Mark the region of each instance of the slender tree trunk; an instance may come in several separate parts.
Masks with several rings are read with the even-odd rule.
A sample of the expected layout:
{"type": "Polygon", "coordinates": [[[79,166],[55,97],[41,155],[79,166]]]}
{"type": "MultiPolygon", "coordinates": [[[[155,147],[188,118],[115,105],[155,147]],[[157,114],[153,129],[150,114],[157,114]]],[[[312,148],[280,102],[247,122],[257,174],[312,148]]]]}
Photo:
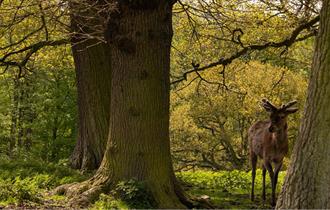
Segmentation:
{"type": "Polygon", "coordinates": [[[78,113],[79,117],[78,132],[78,139],[73,153],[71,157],[71,164],[73,168],[80,169],[97,169],[101,163],[106,145],[108,135],[109,123],[109,118],[110,114],[109,110],[110,106],[110,80],[111,76],[110,71],[110,58],[108,46],[106,44],[102,43],[97,44],[97,40],[87,40],[75,39],[72,48],[75,64],[77,81],[78,95],[78,113]]]}
{"type": "Polygon", "coordinates": [[[25,93],[24,87],[25,80],[24,82],[23,78],[19,87],[18,94],[19,92],[18,103],[17,128],[17,144],[18,152],[20,153],[22,148],[24,135],[23,127],[24,121],[24,110],[25,106],[24,101],[24,91],[25,93]]]}
{"type": "Polygon", "coordinates": [[[11,123],[10,138],[8,152],[9,157],[12,157],[13,155],[13,151],[16,145],[17,124],[18,116],[19,97],[19,79],[16,78],[12,81],[14,82],[13,93],[12,103],[11,118],[11,123]]]}
{"type": "MultiPolygon", "coordinates": [[[[56,143],[58,135],[58,133],[59,127],[58,129],[59,123],[59,119],[58,115],[55,115],[53,120],[52,135],[51,141],[50,156],[51,160],[54,160],[56,156],[57,152],[56,143]]],[[[57,109],[59,108],[59,105],[57,105],[56,108],[57,109]]],[[[57,111],[59,110],[55,110],[57,111]]]]}
{"type": "Polygon", "coordinates": [[[30,151],[32,144],[32,139],[33,131],[31,126],[33,122],[33,118],[30,116],[29,116],[27,121],[28,125],[26,129],[25,130],[25,139],[24,143],[25,149],[26,151],[30,151]]]}
{"type": "Polygon", "coordinates": [[[306,104],[304,118],[302,122],[298,139],[295,145],[290,166],[288,170],[284,186],[278,200],[276,208],[283,209],[330,209],[330,152],[330,131],[330,60],[330,0],[324,0],[321,15],[319,33],[317,38],[311,75],[308,91],[308,96],[306,104]]]}
{"type": "MultiPolygon", "coordinates": [[[[170,50],[172,34],[172,3],[166,0],[141,0],[136,2],[126,1],[118,1],[118,14],[109,22],[108,40],[111,52],[111,92],[109,137],[104,157],[100,167],[95,175],[91,179],[77,185],[70,185],[67,190],[67,195],[73,197],[73,201],[78,201],[84,198],[89,200],[94,199],[100,192],[110,192],[120,181],[133,179],[144,182],[146,189],[150,191],[152,198],[155,202],[155,207],[162,208],[184,208],[188,203],[177,183],[173,170],[170,152],[169,129],[169,90],[170,50]]],[[[94,89],[88,93],[93,94],[94,89]]]]}
{"type": "Polygon", "coordinates": [[[30,81],[31,83],[31,78],[27,78],[24,83],[25,84],[24,101],[24,127],[23,132],[24,140],[23,144],[26,151],[30,151],[30,149],[32,145],[32,136],[33,134],[32,125],[35,118],[35,114],[32,106],[33,102],[32,100],[33,86],[31,86],[30,81]]]}

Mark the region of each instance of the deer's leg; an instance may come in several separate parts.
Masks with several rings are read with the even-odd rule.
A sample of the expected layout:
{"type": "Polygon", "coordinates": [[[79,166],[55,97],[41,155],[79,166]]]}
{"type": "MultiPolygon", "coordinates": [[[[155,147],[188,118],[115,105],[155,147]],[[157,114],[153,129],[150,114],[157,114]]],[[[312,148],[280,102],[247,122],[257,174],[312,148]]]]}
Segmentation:
{"type": "Polygon", "coordinates": [[[251,158],[252,172],[252,182],[251,195],[251,199],[253,202],[254,198],[254,186],[255,182],[256,170],[257,160],[257,156],[256,154],[252,152],[251,154],[251,158]]]}
{"type": "Polygon", "coordinates": [[[272,186],[272,202],[274,205],[275,207],[276,201],[275,195],[276,193],[276,187],[278,179],[278,175],[280,170],[282,166],[282,161],[278,163],[275,163],[274,172],[274,181],[273,185],[275,186],[272,186]]]}
{"type": "Polygon", "coordinates": [[[264,165],[262,167],[262,175],[263,181],[262,186],[263,184],[262,197],[263,201],[267,200],[266,199],[265,187],[266,169],[264,165]]]}
{"type": "Polygon", "coordinates": [[[274,189],[274,174],[271,163],[269,162],[271,161],[265,161],[264,164],[266,168],[269,173],[271,181],[272,191],[272,200],[271,205],[274,206],[275,206],[275,200],[273,199],[274,189]]]}

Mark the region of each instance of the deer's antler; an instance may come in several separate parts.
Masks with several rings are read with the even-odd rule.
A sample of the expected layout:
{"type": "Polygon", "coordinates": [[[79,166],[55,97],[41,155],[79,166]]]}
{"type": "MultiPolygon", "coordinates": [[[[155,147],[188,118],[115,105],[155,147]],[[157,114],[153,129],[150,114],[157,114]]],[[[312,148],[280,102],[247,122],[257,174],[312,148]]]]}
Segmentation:
{"type": "Polygon", "coordinates": [[[294,100],[286,104],[284,104],[282,105],[281,110],[284,111],[290,107],[296,104],[297,102],[298,101],[294,100]]]}
{"type": "Polygon", "coordinates": [[[261,105],[267,110],[265,111],[272,112],[278,110],[277,108],[266,99],[262,99],[262,103],[261,105]]]}

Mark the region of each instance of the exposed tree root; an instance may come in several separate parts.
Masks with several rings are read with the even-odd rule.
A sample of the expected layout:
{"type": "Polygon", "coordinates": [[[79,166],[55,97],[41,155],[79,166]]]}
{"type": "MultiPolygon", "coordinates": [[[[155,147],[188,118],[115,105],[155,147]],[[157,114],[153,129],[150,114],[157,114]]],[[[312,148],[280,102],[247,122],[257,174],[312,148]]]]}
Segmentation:
{"type": "Polygon", "coordinates": [[[66,195],[69,199],[69,205],[73,207],[85,207],[99,198],[100,193],[107,193],[106,189],[109,189],[109,187],[106,187],[110,185],[110,184],[108,180],[109,179],[101,178],[97,175],[95,175],[95,176],[87,180],[80,183],[78,183],[66,184],[58,187],[53,190],[53,194],[64,195],[66,195]]]}
{"type": "MultiPolygon", "coordinates": [[[[58,187],[53,190],[53,194],[58,194],[67,196],[69,200],[69,206],[76,208],[86,207],[98,199],[101,193],[109,193],[114,186],[112,182],[108,181],[111,180],[98,174],[93,177],[83,182],[79,183],[66,184],[58,187]]],[[[208,199],[202,198],[191,197],[186,194],[182,189],[178,182],[176,180],[174,186],[175,190],[175,194],[178,198],[181,203],[180,208],[186,207],[190,209],[195,208],[200,209],[210,209],[214,207],[208,199]]]]}
{"type": "Polygon", "coordinates": [[[187,208],[192,209],[211,209],[215,208],[214,206],[208,199],[200,197],[192,197],[188,195],[187,195],[178,182],[179,181],[175,181],[175,192],[179,199],[181,203],[185,205],[187,208]]]}

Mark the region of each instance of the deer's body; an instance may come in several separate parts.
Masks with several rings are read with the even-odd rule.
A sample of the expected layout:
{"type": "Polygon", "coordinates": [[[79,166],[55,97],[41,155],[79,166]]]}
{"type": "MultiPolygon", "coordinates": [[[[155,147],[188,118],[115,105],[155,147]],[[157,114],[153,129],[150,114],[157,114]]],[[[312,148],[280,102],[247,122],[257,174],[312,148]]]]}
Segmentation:
{"type": "Polygon", "coordinates": [[[288,150],[287,129],[284,129],[277,132],[272,133],[267,130],[270,125],[270,120],[266,121],[258,121],[250,127],[249,132],[248,130],[250,141],[250,155],[252,152],[260,158],[266,160],[273,162],[278,162],[282,161],[285,155],[287,154],[288,150]]]}
{"type": "Polygon", "coordinates": [[[265,121],[258,121],[251,126],[248,132],[249,140],[250,152],[250,156],[252,168],[252,182],[251,199],[254,200],[254,184],[256,172],[256,168],[258,157],[263,159],[262,173],[263,179],[263,186],[262,197],[265,201],[265,180],[266,170],[268,171],[271,179],[272,187],[272,206],[275,206],[275,194],[277,181],[279,172],[283,163],[283,159],[288,152],[287,123],[286,119],[287,115],[295,112],[298,110],[295,108],[288,108],[297,102],[291,102],[287,105],[283,105],[281,108],[277,108],[267,101],[268,100],[263,99],[263,106],[270,114],[270,119],[265,121]],[[274,171],[272,170],[274,165],[274,171]]]}

